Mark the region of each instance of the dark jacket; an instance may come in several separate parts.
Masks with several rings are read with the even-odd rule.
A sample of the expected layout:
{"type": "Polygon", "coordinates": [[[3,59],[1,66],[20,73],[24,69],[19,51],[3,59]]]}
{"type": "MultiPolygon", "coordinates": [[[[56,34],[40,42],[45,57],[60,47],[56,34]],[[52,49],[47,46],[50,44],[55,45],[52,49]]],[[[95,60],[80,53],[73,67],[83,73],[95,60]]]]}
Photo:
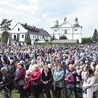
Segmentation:
{"type": "Polygon", "coordinates": [[[19,81],[24,79],[25,77],[26,70],[23,68],[21,69],[19,69],[16,73],[15,77],[14,82],[18,83],[19,81]]]}
{"type": "Polygon", "coordinates": [[[12,90],[14,87],[14,80],[12,74],[10,74],[9,72],[4,75],[3,76],[3,80],[2,78],[4,85],[5,86],[10,90],[12,90]]]}
{"type": "Polygon", "coordinates": [[[13,74],[14,76],[16,69],[14,65],[15,64],[10,64],[12,65],[8,65],[8,69],[9,73],[13,74]]]}
{"type": "Polygon", "coordinates": [[[46,76],[43,69],[42,73],[41,80],[43,87],[43,89],[47,89],[51,87],[49,86],[52,86],[53,78],[52,73],[50,68],[48,72],[46,76]],[[48,81],[48,83],[46,84],[42,83],[45,82],[48,81]]]}

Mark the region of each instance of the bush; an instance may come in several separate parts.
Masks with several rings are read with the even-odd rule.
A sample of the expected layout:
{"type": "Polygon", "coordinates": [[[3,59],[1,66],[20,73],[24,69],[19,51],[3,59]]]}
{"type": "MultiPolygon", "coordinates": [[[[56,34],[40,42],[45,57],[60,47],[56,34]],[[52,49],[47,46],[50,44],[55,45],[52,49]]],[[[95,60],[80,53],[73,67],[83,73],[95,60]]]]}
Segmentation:
{"type": "Polygon", "coordinates": [[[61,35],[59,39],[67,39],[67,38],[64,34],[62,37],[61,35]]]}
{"type": "Polygon", "coordinates": [[[26,35],[25,41],[26,45],[31,45],[31,41],[29,37],[27,36],[26,35]]]}
{"type": "Polygon", "coordinates": [[[90,37],[88,38],[82,38],[82,44],[85,44],[92,43],[92,38],[90,37]]]}
{"type": "Polygon", "coordinates": [[[57,46],[61,45],[68,46],[77,45],[77,43],[59,43],[47,42],[34,42],[34,45],[59,45],[57,46]]]}

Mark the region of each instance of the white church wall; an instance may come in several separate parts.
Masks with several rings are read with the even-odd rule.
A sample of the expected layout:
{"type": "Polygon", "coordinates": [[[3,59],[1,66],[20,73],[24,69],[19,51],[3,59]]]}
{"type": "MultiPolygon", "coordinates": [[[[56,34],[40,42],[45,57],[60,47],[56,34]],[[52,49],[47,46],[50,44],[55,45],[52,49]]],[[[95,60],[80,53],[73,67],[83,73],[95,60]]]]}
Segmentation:
{"type": "Polygon", "coordinates": [[[72,39],[72,34],[65,34],[65,35],[67,38],[68,39],[72,39]]]}
{"type": "Polygon", "coordinates": [[[81,39],[81,34],[74,34],[73,37],[73,39],[78,39],[79,41],[80,44],[82,40],[81,39]]]}
{"type": "Polygon", "coordinates": [[[65,21],[64,20],[64,24],[63,22],[60,26],[62,28],[66,28],[71,27],[72,29],[73,25],[65,21]]]}
{"type": "Polygon", "coordinates": [[[73,31],[75,33],[79,33],[77,34],[81,33],[81,27],[76,27],[78,28],[74,28],[73,31]]]}
{"type": "Polygon", "coordinates": [[[71,34],[72,32],[72,28],[60,28],[60,34],[71,34]]]}
{"type": "Polygon", "coordinates": [[[64,23],[59,24],[59,21],[57,25],[57,22],[53,27],[51,27],[53,31],[54,36],[55,34],[56,39],[59,39],[60,36],[65,35],[69,41],[69,38],[71,40],[78,39],[80,44],[82,41],[81,42],[82,32],[82,27],[79,25],[78,18],[75,18],[75,22],[76,23],[72,24],[67,21],[66,20],[66,16],[63,22],[64,23]],[[57,26],[57,29],[56,27],[57,26]],[[75,26],[75,27],[74,28],[74,26],[75,26]]]}
{"type": "Polygon", "coordinates": [[[12,29],[10,33],[20,33],[18,34],[22,33],[26,33],[28,31],[19,24],[21,23],[18,23],[15,28],[12,29]]]}
{"type": "Polygon", "coordinates": [[[25,34],[19,34],[19,41],[25,41],[25,34]]]}
{"type": "Polygon", "coordinates": [[[13,40],[15,35],[17,40],[17,34],[12,34],[12,38],[13,40]]]}
{"type": "Polygon", "coordinates": [[[59,39],[60,33],[61,32],[57,29],[53,29],[55,30],[53,32],[55,33],[53,33],[56,39],[59,39]]]}

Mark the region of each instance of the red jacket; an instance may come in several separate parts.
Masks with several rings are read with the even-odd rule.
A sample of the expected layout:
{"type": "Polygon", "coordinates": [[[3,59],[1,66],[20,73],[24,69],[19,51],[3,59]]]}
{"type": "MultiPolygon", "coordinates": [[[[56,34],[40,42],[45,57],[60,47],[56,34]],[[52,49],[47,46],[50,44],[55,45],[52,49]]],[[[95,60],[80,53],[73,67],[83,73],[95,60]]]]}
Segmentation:
{"type": "Polygon", "coordinates": [[[37,85],[40,85],[41,81],[40,82],[41,74],[40,70],[35,70],[33,71],[32,71],[30,75],[28,80],[27,80],[25,85],[24,88],[24,89],[31,88],[32,88],[32,85],[33,81],[37,83],[37,85]]]}

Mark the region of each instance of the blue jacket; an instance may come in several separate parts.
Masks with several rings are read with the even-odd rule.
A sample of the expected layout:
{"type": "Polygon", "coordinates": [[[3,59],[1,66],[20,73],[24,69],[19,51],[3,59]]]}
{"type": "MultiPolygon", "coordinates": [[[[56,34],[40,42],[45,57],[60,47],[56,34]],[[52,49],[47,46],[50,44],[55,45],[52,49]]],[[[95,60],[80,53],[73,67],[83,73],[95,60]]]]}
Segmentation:
{"type": "Polygon", "coordinates": [[[62,69],[59,70],[55,69],[53,76],[53,78],[55,82],[55,86],[57,87],[61,87],[62,89],[63,85],[63,80],[64,74],[64,70],[62,69]]]}

